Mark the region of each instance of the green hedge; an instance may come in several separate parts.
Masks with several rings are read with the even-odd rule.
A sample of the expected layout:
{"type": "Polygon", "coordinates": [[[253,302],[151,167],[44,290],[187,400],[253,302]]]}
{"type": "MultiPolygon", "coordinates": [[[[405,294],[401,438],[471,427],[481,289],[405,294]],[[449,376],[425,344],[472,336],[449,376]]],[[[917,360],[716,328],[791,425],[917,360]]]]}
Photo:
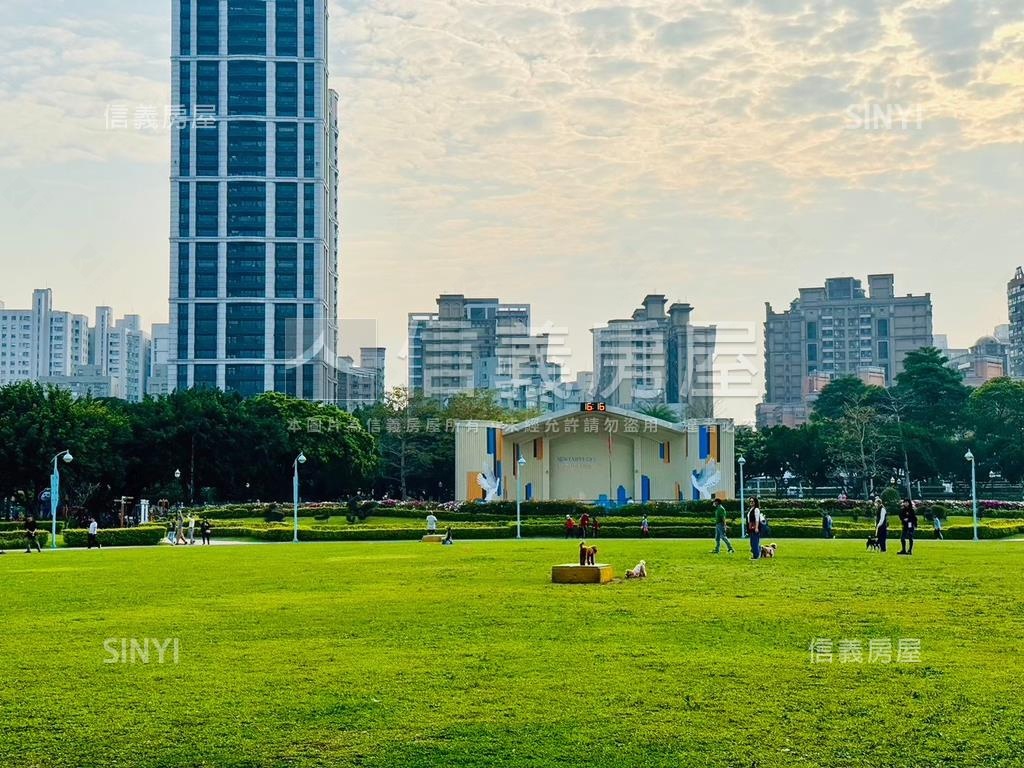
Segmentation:
{"type": "MultiPolygon", "coordinates": [[[[347,528],[299,528],[299,541],[405,541],[419,540],[425,533],[422,528],[377,528],[360,526],[347,528]]],[[[228,538],[248,538],[260,541],[289,542],[293,540],[293,529],[289,527],[266,527],[227,526],[213,529],[213,535],[228,538]]],[[[480,539],[509,538],[514,535],[514,530],[506,525],[501,526],[479,526],[464,528],[453,527],[453,536],[457,539],[480,539]]]]}
{"type": "MultiPolygon", "coordinates": [[[[15,531],[24,531],[24,521],[0,521],[0,533],[15,531]]],[[[48,520],[37,520],[37,525],[40,530],[45,529],[48,533],[51,529],[51,522],[48,520]]],[[[57,522],[57,532],[59,533],[63,530],[65,523],[59,520],[57,522]]]]}
{"type": "MultiPolygon", "coordinates": [[[[0,532],[0,546],[4,549],[10,549],[14,550],[26,547],[26,539],[23,527],[21,531],[8,531],[0,532]]],[[[37,532],[36,537],[40,547],[44,548],[49,545],[50,533],[48,529],[44,530],[40,528],[37,532]]]]}
{"type": "MultiPolygon", "coordinates": [[[[166,536],[166,527],[154,525],[146,525],[133,528],[125,528],[99,529],[98,534],[98,540],[102,546],[145,546],[158,544],[166,536]]],[[[64,546],[75,548],[88,546],[88,531],[84,529],[69,529],[64,532],[64,546]]]]}

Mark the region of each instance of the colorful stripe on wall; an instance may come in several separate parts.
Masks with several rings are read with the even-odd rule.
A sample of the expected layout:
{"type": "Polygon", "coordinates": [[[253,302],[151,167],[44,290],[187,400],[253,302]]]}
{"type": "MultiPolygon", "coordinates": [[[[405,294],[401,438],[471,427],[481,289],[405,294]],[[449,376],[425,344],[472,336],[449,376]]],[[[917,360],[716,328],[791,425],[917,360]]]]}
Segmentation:
{"type": "Polygon", "coordinates": [[[485,497],[483,490],[479,486],[477,479],[478,472],[467,472],[466,485],[466,500],[473,501],[483,500],[485,497]]]}

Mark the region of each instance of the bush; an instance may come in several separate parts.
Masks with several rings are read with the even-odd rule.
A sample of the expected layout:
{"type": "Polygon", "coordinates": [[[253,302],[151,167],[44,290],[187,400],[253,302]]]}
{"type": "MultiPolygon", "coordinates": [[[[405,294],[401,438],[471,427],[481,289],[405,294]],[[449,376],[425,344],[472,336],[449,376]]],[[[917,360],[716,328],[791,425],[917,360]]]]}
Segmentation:
{"type": "MultiPolygon", "coordinates": [[[[103,546],[149,546],[158,544],[166,536],[166,528],[158,525],[145,525],[132,528],[121,528],[99,529],[98,534],[99,543],[103,546]]],[[[64,546],[75,548],[88,546],[88,532],[84,529],[69,529],[64,532],[64,546]]]]}
{"type": "Polygon", "coordinates": [[[881,500],[886,509],[888,514],[894,514],[900,508],[902,501],[902,496],[899,491],[894,488],[890,487],[884,490],[881,494],[881,500]]]}
{"type": "MultiPolygon", "coordinates": [[[[20,531],[6,531],[0,532],[0,548],[7,549],[16,549],[26,547],[26,537],[23,529],[20,531]]],[[[40,546],[44,548],[49,545],[50,535],[50,531],[40,528],[37,532],[37,540],[40,546]]]]}
{"type": "MultiPolygon", "coordinates": [[[[24,532],[24,521],[0,521],[0,533],[17,531],[24,532]]],[[[51,529],[51,522],[48,520],[37,520],[37,525],[41,531],[45,529],[48,533],[51,529]]],[[[57,532],[60,533],[65,526],[64,521],[57,520],[57,532]]]]}

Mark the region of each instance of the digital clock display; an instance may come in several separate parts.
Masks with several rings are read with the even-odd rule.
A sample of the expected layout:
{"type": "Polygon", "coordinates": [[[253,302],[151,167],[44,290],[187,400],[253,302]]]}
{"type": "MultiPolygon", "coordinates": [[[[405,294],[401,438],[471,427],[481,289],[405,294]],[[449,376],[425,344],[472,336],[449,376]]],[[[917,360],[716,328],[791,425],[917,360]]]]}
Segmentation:
{"type": "Polygon", "coordinates": [[[605,412],[607,409],[606,403],[602,402],[589,402],[585,403],[581,403],[580,410],[583,412],[605,412]]]}

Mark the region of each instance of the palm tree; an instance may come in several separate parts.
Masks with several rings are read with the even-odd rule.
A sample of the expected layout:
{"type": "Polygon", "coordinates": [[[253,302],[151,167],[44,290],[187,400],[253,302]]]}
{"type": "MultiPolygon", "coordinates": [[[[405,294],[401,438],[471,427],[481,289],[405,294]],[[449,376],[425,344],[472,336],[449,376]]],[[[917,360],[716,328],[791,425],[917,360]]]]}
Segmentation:
{"type": "Polygon", "coordinates": [[[638,412],[650,418],[654,418],[671,423],[678,423],[680,420],[679,414],[673,409],[667,405],[662,403],[649,403],[639,407],[638,412]]]}

